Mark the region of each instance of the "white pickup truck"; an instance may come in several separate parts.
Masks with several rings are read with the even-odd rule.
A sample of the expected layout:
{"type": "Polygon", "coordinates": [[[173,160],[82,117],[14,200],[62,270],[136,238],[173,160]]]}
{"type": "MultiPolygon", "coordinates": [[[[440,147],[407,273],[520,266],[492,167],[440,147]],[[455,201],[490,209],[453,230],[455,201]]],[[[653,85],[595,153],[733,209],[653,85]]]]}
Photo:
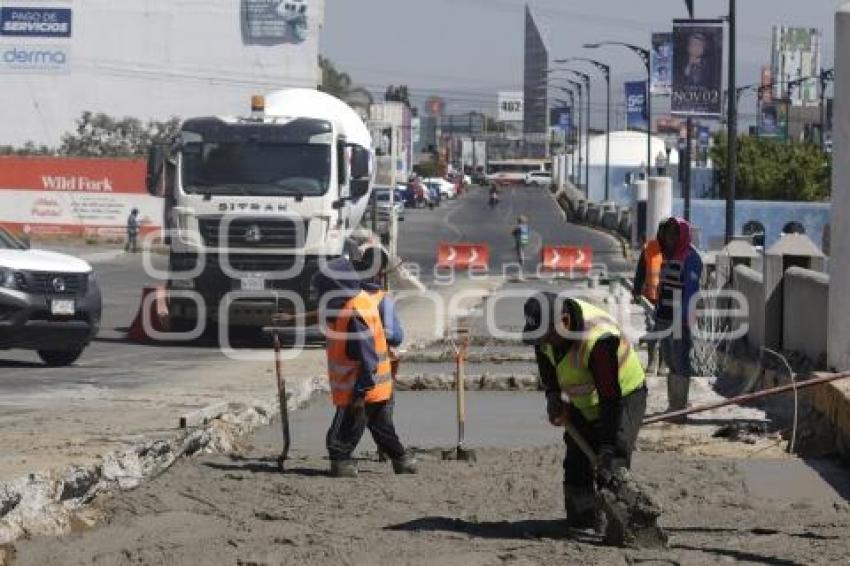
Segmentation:
{"type": "Polygon", "coordinates": [[[43,361],[49,366],[65,366],[74,363],[99,330],[102,305],[101,295],[91,265],[80,259],[64,254],[41,250],[29,249],[27,245],[0,227],[0,349],[17,348],[35,350],[43,361]]]}

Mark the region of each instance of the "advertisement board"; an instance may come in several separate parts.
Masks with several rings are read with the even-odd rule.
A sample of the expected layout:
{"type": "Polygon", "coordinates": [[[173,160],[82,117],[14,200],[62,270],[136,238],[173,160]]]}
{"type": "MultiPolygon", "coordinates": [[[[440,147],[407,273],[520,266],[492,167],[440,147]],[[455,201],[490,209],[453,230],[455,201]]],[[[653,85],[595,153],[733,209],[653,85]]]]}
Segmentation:
{"type": "Polygon", "coordinates": [[[651,40],[652,47],[650,56],[651,74],[651,93],[657,95],[670,95],[672,86],[673,50],[672,34],[668,32],[663,33],[653,33],[651,40]]]}
{"type": "Polygon", "coordinates": [[[19,7],[1,7],[0,12],[0,36],[47,38],[54,38],[71,37],[72,29],[72,10],[67,8],[19,7]]]}
{"type": "Polygon", "coordinates": [[[648,121],[646,101],[646,81],[625,82],[626,114],[626,130],[633,130],[646,131],[648,121]]]}
{"type": "Polygon", "coordinates": [[[790,104],[788,100],[774,100],[768,103],[761,103],[758,118],[758,133],[759,137],[786,140],[788,136],[788,128],[789,108],[790,104]]]}
{"type": "Polygon", "coordinates": [[[723,27],[721,20],[674,20],[673,43],[673,78],[671,102],[671,112],[675,115],[720,117],[722,112],[723,27]]]}
{"type": "Polygon", "coordinates": [[[307,0],[241,0],[241,21],[243,42],[247,44],[272,45],[284,43],[301,43],[306,40],[309,33],[309,13],[307,0]]]}
{"type": "Polygon", "coordinates": [[[0,157],[0,224],[16,232],[38,235],[68,235],[90,237],[119,237],[124,235],[127,217],[133,208],[139,209],[143,233],[160,230],[163,216],[163,200],[147,195],[145,187],[146,163],[142,160],[114,159],[74,159],[43,157],[0,157]]]}
{"type": "Polygon", "coordinates": [[[70,72],[71,66],[70,48],[68,46],[56,45],[7,44],[0,44],[0,73],[62,74],[70,72]]]}
{"type": "Polygon", "coordinates": [[[817,29],[780,26],[774,26],[772,37],[772,61],[771,68],[774,81],[773,94],[774,98],[781,99],[790,98],[792,106],[813,106],[819,103],[817,80],[804,81],[789,93],[787,82],[801,78],[818,76],[821,69],[821,32],[817,29]]]}
{"type": "Polygon", "coordinates": [[[565,133],[568,133],[572,127],[572,111],[571,107],[566,106],[564,107],[554,108],[550,109],[550,120],[549,124],[551,128],[556,128],[565,133]]]}
{"type": "Polygon", "coordinates": [[[524,118],[524,96],[522,92],[514,91],[507,92],[503,91],[498,93],[498,120],[502,122],[523,122],[524,118]]]}

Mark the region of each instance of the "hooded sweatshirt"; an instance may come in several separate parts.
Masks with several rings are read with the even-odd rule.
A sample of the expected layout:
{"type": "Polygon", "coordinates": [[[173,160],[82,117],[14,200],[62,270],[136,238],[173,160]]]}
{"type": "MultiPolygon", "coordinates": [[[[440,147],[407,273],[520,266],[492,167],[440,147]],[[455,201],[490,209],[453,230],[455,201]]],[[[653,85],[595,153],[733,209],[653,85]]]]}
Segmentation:
{"type": "Polygon", "coordinates": [[[679,240],[672,254],[665,253],[662,265],[659,292],[660,298],[656,308],[656,317],[661,321],[673,322],[677,312],[681,310],[681,322],[683,326],[683,331],[688,331],[695,322],[695,313],[691,313],[691,301],[693,297],[699,290],[699,284],[703,268],[701,257],[697,250],[692,246],[690,225],[685,219],[675,218],[679,231],[679,240]]]}
{"type": "MultiPolygon", "coordinates": [[[[329,261],[326,269],[318,270],[313,278],[313,284],[322,302],[327,294],[333,293],[327,301],[328,318],[332,318],[336,311],[341,310],[349,300],[362,292],[362,281],[347,258],[339,258],[329,261]]],[[[346,355],[351,359],[360,362],[360,372],[354,386],[354,396],[361,396],[375,386],[374,376],[378,365],[378,358],[369,328],[360,316],[355,315],[351,317],[347,330],[349,334],[346,344],[346,355]]]]}

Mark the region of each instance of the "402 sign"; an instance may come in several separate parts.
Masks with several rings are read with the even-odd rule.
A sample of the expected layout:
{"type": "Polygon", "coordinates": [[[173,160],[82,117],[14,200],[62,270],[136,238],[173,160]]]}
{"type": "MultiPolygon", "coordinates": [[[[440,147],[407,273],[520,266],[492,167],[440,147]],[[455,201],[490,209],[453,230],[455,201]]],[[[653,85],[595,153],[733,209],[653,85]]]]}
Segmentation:
{"type": "Polygon", "coordinates": [[[508,122],[521,122],[524,118],[523,92],[500,92],[498,100],[498,117],[499,121],[508,122]]]}

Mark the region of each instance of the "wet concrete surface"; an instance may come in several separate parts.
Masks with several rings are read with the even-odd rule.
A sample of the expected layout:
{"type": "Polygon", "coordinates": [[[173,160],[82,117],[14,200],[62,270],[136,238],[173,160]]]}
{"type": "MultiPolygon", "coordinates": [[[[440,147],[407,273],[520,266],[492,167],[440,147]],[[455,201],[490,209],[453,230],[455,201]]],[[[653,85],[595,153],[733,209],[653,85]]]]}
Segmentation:
{"type": "MultiPolygon", "coordinates": [[[[549,445],[561,441],[562,432],[548,424],[545,414],[545,400],[540,393],[472,391],[466,393],[465,448],[514,448],[549,445]]],[[[394,421],[400,438],[408,447],[426,450],[436,448],[454,448],[457,442],[456,394],[452,392],[407,392],[397,391],[395,395],[394,421]]],[[[323,396],[314,400],[308,407],[290,414],[293,455],[325,455],[325,435],[335,411],[328,398],[323,396]]],[[[279,420],[270,426],[260,429],[250,442],[256,450],[275,454],[280,452],[282,435],[279,420]]],[[[374,454],[377,449],[367,431],[358,448],[358,455],[374,454]]]]}

